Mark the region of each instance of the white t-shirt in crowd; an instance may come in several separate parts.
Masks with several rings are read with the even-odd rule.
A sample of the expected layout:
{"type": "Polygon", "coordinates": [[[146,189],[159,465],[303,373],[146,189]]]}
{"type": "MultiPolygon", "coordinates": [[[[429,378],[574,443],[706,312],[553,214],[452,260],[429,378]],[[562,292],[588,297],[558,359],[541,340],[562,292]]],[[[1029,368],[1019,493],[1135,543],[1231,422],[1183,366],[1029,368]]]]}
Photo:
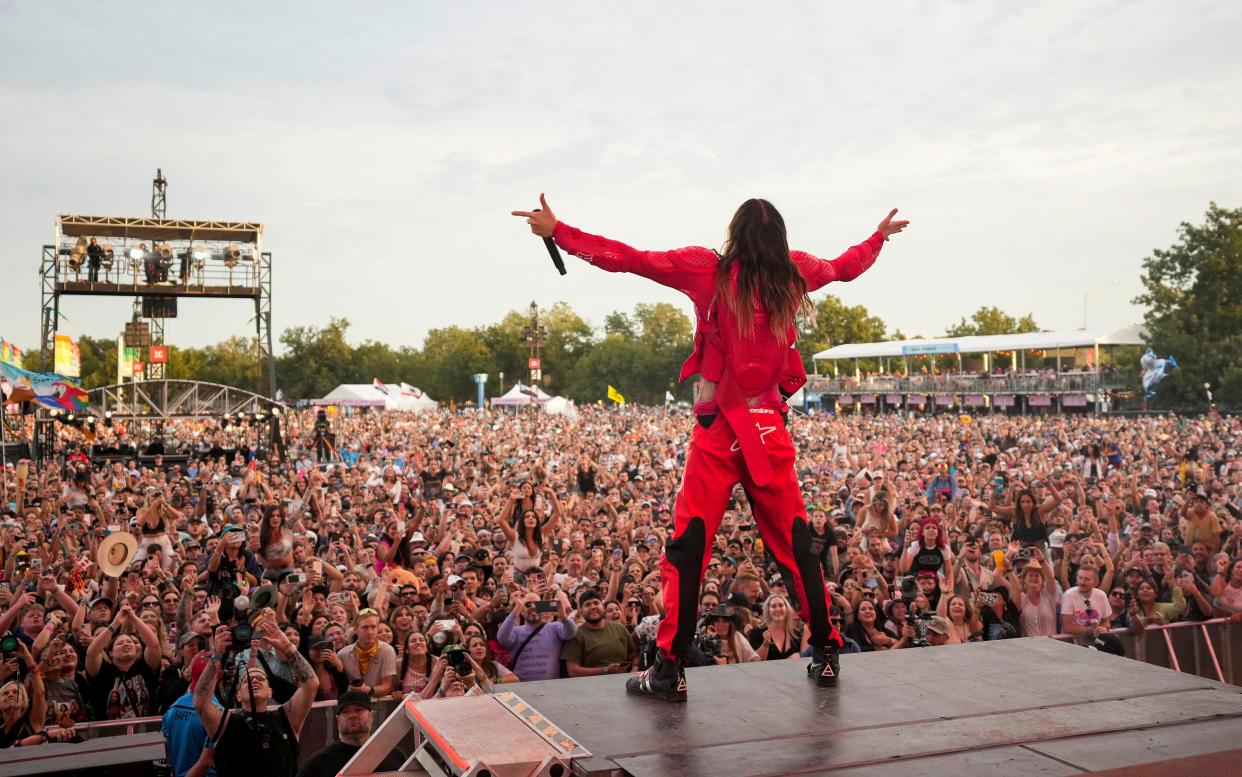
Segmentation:
{"type": "Polygon", "coordinates": [[[1061,615],[1072,617],[1075,623],[1083,627],[1093,628],[1104,620],[1111,617],[1113,613],[1106,593],[1098,588],[1093,588],[1088,597],[1084,597],[1078,587],[1074,587],[1064,593],[1061,600],[1061,615]]]}

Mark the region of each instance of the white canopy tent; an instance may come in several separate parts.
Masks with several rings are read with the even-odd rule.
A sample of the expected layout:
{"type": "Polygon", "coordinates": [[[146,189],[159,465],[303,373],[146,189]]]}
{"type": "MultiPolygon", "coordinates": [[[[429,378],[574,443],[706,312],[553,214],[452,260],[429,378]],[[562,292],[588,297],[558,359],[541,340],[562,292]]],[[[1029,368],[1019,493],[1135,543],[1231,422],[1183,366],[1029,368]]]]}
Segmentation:
{"type": "Polygon", "coordinates": [[[575,405],[572,401],[560,396],[557,396],[550,399],[542,405],[542,409],[544,413],[563,416],[571,420],[578,419],[578,412],[575,405]]]}
{"type": "Polygon", "coordinates": [[[812,355],[814,361],[871,358],[898,358],[918,353],[981,353],[1002,351],[1047,350],[1086,348],[1102,345],[1143,345],[1145,333],[1138,324],[1119,329],[1088,329],[1048,332],[887,341],[874,343],[851,343],[835,346],[812,355]]]}
{"type": "Polygon", "coordinates": [[[403,412],[423,412],[437,408],[439,404],[419,390],[404,384],[389,386],[387,394],[373,384],[341,384],[322,398],[313,401],[312,405],[335,405],[345,407],[370,407],[403,412]]]}
{"type": "Polygon", "coordinates": [[[553,398],[537,387],[531,387],[516,383],[504,396],[494,397],[490,400],[492,406],[508,407],[525,406],[535,404],[541,406],[553,398]]]}
{"type": "MultiPolygon", "coordinates": [[[[870,343],[849,343],[835,346],[812,355],[814,362],[867,359],[907,359],[914,356],[957,354],[959,358],[964,354],[1012,353],[1017,355],[1020,365],[1023,356],[1029,351],[1042,351],[1050,355],[1055,352],[1059,372],[1062,352],[1069,353],[1079,349],[1091,349],[1094,353],[1092,364],[1099,366],[1100,347],[1144,345],[1146,333],[1138,324],[1119,329],[1085,329],[1014,334],[898,340],[870,343]]],[[[983,356],[985,369],[989,356],[983,356]]]]}

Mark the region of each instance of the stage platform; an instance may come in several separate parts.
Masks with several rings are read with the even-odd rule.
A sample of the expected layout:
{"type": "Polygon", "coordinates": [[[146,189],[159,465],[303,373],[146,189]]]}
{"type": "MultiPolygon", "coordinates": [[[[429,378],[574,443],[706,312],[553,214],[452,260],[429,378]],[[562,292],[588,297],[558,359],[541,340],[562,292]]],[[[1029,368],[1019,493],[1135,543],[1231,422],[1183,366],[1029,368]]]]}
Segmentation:
{"type": "Polygon", "coordinates": [[[843,656],[841,681],[836,689],[818,689],[805,675],[806,660],[756,663],[688,670],[689,702],[673,704],[626,695],[622,675],[506,685],[593,754],[574,763],[575,774],[668,777],[788,775],[965,777],[972,774],[1069,775],[1113,769],[1130,774],[1240,774],[1242,759],[1242,689],[1045,638],[1027,639],[843,656]]]}

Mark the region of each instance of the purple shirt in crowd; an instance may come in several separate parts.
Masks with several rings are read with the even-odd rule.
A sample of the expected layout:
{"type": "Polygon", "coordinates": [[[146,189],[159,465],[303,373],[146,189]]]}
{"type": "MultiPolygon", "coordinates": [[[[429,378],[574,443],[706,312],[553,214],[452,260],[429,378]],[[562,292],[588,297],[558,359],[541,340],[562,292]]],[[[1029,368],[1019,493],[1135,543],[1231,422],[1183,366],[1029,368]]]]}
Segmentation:
{"type": "MultiPolygon", "coordinates": [[[[546,624],[530,641],[522,651],[516,663],[510,668],[523,681],[555,679],[559,677],[559,666],[562,644],[576,636],[577,626],[574,622],[566,620],[556,620],[546,624]]],[[[499,628],[497,639],[512,654],[523,644],[536,626],[521,625],[512,611],[499,628]]]]}

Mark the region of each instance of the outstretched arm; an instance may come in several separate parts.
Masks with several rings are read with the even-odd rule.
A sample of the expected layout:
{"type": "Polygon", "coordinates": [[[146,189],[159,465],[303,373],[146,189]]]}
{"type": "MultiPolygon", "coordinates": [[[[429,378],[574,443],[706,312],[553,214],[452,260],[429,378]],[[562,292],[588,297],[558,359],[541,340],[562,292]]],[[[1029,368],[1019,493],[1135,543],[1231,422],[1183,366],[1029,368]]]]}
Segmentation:
{"type": "Polygon", "coordinates": [[[609,272],[629,272],[648,278],[660,284],[689,293],[696,284],[691,276],[699,276],[706,281],[708,293],[714,286],[714,277],[718,259],[710,249],[693,247],[664,251],[640,251],[618,241],[587,233],[559,222],[541,193],[540,199],[542,211],[513,211],[512,215],[525,218],[533,233],[543,238],[552,237],[561,248],[593,265],[609,272]]]}
{"type": "Polygon", "coordinates": [[[878,226],[876,231],[866,241],[850,248],[837,258],[832,260],[821,259],[802,251],[792,251],[790,255],[807,283],[808,292],[814,291],[833,281],[852,281],[869,268],[876,260],[883,244],[891,235],[901,232],[910,223],[905,220],[893,221],[898,209],[894,208],[878,226]]]}

